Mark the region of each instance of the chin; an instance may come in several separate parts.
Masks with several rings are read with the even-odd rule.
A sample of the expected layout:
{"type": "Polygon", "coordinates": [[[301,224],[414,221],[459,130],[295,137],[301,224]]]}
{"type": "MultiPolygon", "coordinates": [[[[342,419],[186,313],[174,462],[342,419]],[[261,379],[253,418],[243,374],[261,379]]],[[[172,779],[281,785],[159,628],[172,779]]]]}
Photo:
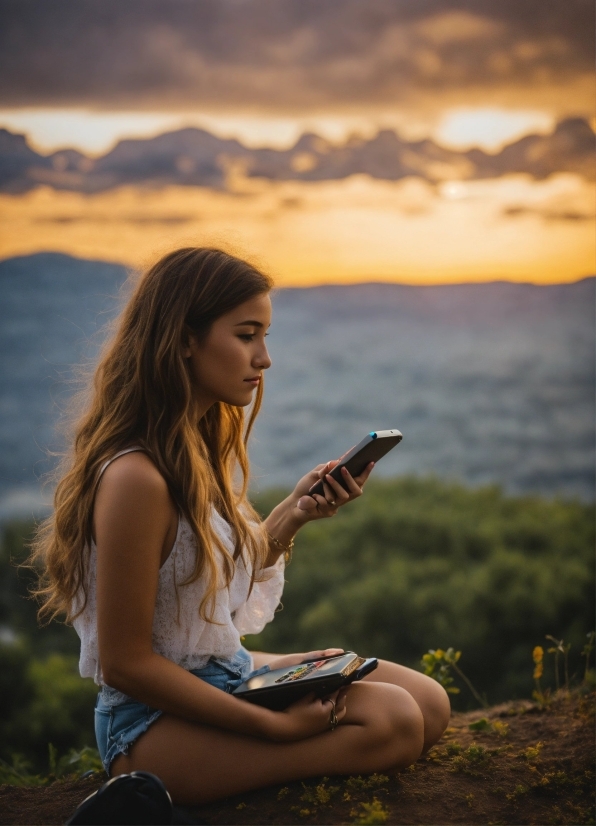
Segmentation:
{"type": "Polygon", "coordinates": [[[250,394],[244,394],[234,397],[222,398],[221,401],[226,404],[237,407],[247,407],[253,402],[254,396],[253,392],[251,390],[250,394]]]}

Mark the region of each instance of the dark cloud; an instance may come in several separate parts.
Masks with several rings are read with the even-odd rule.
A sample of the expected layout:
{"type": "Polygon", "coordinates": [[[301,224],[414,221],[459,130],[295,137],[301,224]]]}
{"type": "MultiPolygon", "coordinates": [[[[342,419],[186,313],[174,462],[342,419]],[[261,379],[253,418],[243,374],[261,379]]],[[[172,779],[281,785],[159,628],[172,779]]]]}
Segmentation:
{"type": "MultiPolygon", "coordinates": [[[[43,184],[57,189],[94,193],[129,184],[157,186],[174,185],[226,188],[228,174],[234,166],[245,175],[273,180],[323,181],[344,179],[355,174],[365,174],[377,179],[396,180],[416,175],[434,185],[445,180],[493,178],[512,173],[525,173],[541,180],[556,172],[574,172],[589,180],[596,180],[596,157],[594,153],[594,134],[586,120],[575,118],[562,121],[549,136],[529,135],[503,148],[499,153],[491,155],[478,149],[461,152],[451,151],[430,140],[407,142],[390,130],[383,130],[370,140],[351,138],[342,146],[334,146],[315,134],[305,134],[288,150],[246,148],[240,141],[221,139],[203,130],[187,128],[148,139],[121,140],[115,148],[100,158],[92,159],[75,150],[61,150],[48,156],[39,155],[29,148],[24,137],[0,128],[0,191],[19,193],[43,184]]],[[[70,218],[53,220],[72,222],[70,218]]]]}
{"type": "Polygon", "coordinates": [[[594,214],[577,210],[562,210],[533,208],[522,206],[512,206],[503,210],[503,214],[508,217],[513,217],[536,216],[547,221],[568,222],[574,223],[583,222],[594,222],[594,214]]]}
{"type": "Polygon", "coordinates": [[[68,224],[81,224],[91,222],[95,225],[100,224],[130,224],[144,226],[176,226],[197,221],[197,216],[193,214],[177,215],[155,215],[149,216],[134,214],[129,214],[109,216],[107,215],[95,216],[90,220],[88,216],[78,214],[67,214],[38,218],[34,219],[34,223],[63,225],[68,224]]]}
{"type": "Polygon", "coordinates": [[[394,104],[424,90],[439,91],[522,84],[529,88],[570,81],[593,70],[593,6],[585,0],[327,0],[54,0],[0,0],[0,103],[6,106],[43,105],[83,105],[142,107],[267,107],[297,111],[330,106],[394,104]]]}

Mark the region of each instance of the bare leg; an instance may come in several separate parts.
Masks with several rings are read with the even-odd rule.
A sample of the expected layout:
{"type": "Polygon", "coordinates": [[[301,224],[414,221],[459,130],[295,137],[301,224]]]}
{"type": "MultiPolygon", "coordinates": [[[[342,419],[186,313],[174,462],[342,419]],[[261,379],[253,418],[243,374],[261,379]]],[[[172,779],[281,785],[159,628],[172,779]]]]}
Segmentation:
{"type": "Polygon", "coordinates": [[[451,713],[449,697],[441,685],[435,680],[417,671],[389,661],[379,660],[378,668],[363,679],[368,682],[379,682],[391,684],[405,689],[414,699],[420,708],[424,719],[424,743],[423,754],[427,751],[440,739],[448,725],[451,713]]]}
{"type": "Polygon", "coordinates": [[[154,773],[162,779],[177,803],[196,804],[275,784],[313,776],[361,773],[402,769],[414,762],[420,755],[423,746],[424,724],[419,707],[408,692],[396,686],[384,683],[359,683],[348,688],[346,715],[336,730],[292,743],[276,743],[190,722],[164,714],[132,747],[127,755],[118,755],[113,764],[113,775],[140,769],[154,773]]]}
{"type": "MultiPolygon", "coordinates": [[[[412,696],[420,708],[424,719],[424,753],[434,745],[441,737],[448,725],[451,713],[450,702],[447,694],[438,682],[417,671],[389,661],[379,660],[378,668],[363,679],[368,682],[381,682],[391,684],[404,689],[412,696]]],[[[262,652],[252,652],[255,663],[255,668],[259,668],[281,655],[262,652]]]]}

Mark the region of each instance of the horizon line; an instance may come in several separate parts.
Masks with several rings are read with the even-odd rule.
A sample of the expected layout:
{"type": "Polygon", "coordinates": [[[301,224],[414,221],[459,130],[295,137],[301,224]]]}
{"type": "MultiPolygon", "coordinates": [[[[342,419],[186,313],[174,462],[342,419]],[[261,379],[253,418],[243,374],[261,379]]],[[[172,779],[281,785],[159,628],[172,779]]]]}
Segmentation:
{"type": "MultiPolygon", "coordinates": [[[[569,285],[596,278],[596,273],[590,273],[558,281],[536,281],[499,277],[446,281],[419,281],[397,280],[375,277],[370,279],[354,281],[347,280],[322,281],[318,283],[294,283],[274,284],[273,291],[296,289],[314,289],[326,287],[390,286],[399,286],[416,288],[420,287],[463,286],[501,284],[511,284],[523,286],[550,287],[569,285]]],[[[147,266],[136,268],[124,262],[112,259],[96,258],[87,258],[61,251],[53,250],[41,250],[33,253],[27,253],[0,258],[0,265],[7,262],[47,255],[67,258],[77,261],[97,263],[120,267],[130,273],[139,273],[147,269],[147,266]]]]}

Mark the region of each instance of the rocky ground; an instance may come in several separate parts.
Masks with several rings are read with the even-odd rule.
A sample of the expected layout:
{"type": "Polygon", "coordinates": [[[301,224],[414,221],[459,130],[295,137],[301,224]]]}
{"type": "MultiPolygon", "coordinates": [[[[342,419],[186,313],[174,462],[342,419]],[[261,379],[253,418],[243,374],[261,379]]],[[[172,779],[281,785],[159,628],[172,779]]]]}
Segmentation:
{"type": "MultiPolygon", "coordinates": [[[[454,715],[443,740],[410,769],[395,776],[345,777],[322,778],[259,791],[186,812],[202,823],[215,824],[595,824],[594,765],[595,750],[594,694],[560,695],[543,709],[530,702],[510,702],[487,710],[454,715]]],[[[62,824],[83,799],[101,785],[105,778],[97,776],[59,781],[45,787],[31,788],[0,786],[0,824],[62,824]]]]}

